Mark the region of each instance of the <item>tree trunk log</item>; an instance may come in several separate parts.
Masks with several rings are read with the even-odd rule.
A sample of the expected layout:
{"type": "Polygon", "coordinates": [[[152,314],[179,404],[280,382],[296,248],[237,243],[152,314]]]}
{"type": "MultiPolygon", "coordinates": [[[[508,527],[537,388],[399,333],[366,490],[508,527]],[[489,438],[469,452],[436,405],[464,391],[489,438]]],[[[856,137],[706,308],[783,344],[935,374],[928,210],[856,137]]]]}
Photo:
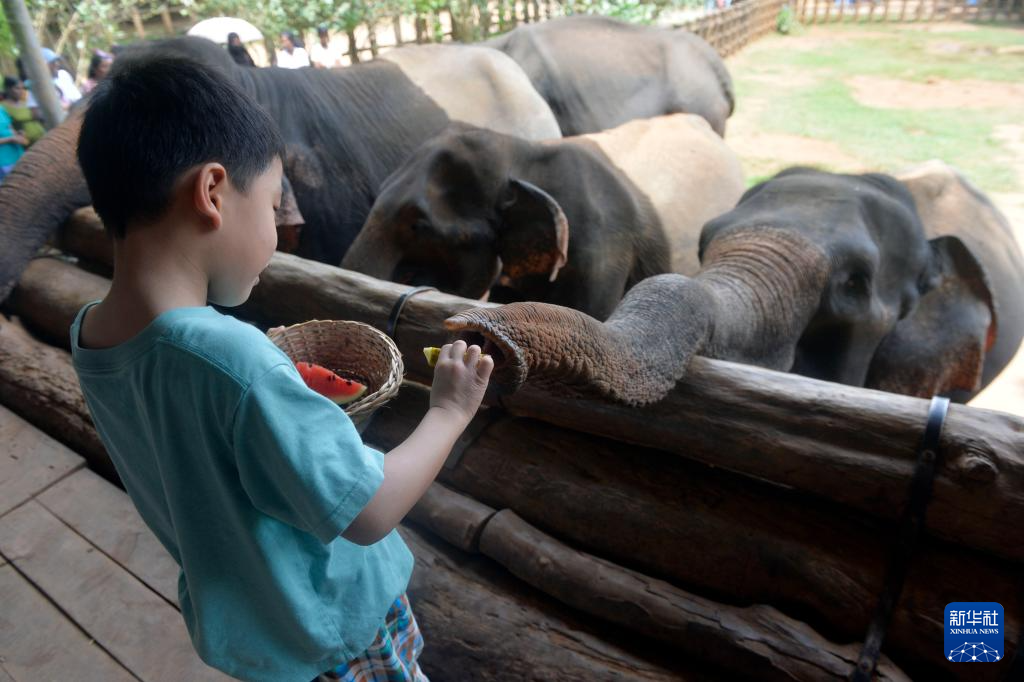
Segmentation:
{"type": "Polygon", "coordinates": [[[52,344],[65,349],[70,349],[69,330],[76,314],[85,303],[103,298],[109,290],[111,283],[109,279],[87,272],[59,258],[45,257],[32,260],[24,271],[18,284],[12,291],[6,305],[13,311],[22,315],[23,321],[30,330],[52,344]]]}
{"type": "MultiPolygon", "coordinates": [[[[478,417],[491,421],[453,464],[444,468],[438,479],[491,507],[511,509],[529,523],[579,549],[648,575],[728,603],[767,603],[808,624],[834,642],[862,640],[882,586],[885,563],[894,528],[885,522],[866,523],[840,508],[771,484],[688,462],[668,453],[643,449],[554,427],[531,419],[478,417]]],[[[965,579],[980,586],[1006,609],[1007,647],[1012,649],[1024,610],[1020,585],[1020,565],[923,538],[911,563],[885,644],[887,654],[915,680],[965,675],[964,668],[934,658],[933,649],[942,636],[944,605],[961,599],[965,579]]],[[[377,415],[364,437],[386,450],[407,437],[428,407],[427,388],[407,382],[397,397],[377,415]]]]}
{"type": "Polygon", "coordinates": [[[26,420],[82,455],[96,472],[113,482],[118,479],[104,447],[95,430],[67,352],[40,342],[32,337],[20,324],[0,315],[0,402],[26,420]]]}
{"type": "Polygon", "coordinates": [[[426,493],[409,513],[408,518],[421,525],[460,550],[471,553],[478,553],[481,532],[497,511],[436,482],[431,484],[426,493]]]}
{"type": "Polygon", "coordinates": [[[399,14],[392,16],[392,24],[395,37],[395,47],[401,47],[404,43],[402,32],[402,16],[399,14]]]}
{"type": "Polygon", "coordinates": [[[686,664],[675,656],[671,668],[653,664],[609,642],[618,640],[623,636],[614,629],[596,628],[580,620],[578,616],[520,582],[485,557],[462,554],[407,525],[400,531],[418,561],[408,589],[414,614],[424,634],[425,645],[421,659],[425,672],[436,682],[522,682],[526,680],[553,680],[575,682],[635,680],[650,681],[710,680],[714,677],[686,672],[686,664]]]}
{"type": "MultiPolygon", "coordinates": [[[[825,382],[748,366],[696,357],[691,363],[686,376],[663,401],[639,409],[597,401],[557,398],[526,388],[499,401],[512,414],[540,419],[562,427],[661,450],[787,486],[889,521],[898,519],[905,502],[929,403],[925,400],[825,382]]],[[[1024,561],[1024,515],[1024,420],[1008,414],[956,405],[951,408],[942,436],[944,464],[938,472],[927,518],[928,534],[1018,561],[1024,561]]],[[[291,324],[311,319],[354,319],[384,329],[395,301],[409,288],[285,254],[276,254],[248,303],[237,311],[241,316],[268,324],[291,324]]],[[[410,378],[429,381],[430,374],[420,349],[424,346],[442,344],[448,336],[440,329],[445,318],[467,308],[491,305],[429,291],[407,300],[396,337],[410,378]]],[[[102,259],[105,239],[91,211],[78,211],[65,232],[64,246],[88,258],[102,259]]]]}
{"type": "MultiPolygon", "coordinates": [[[[500,563],[526,582],[584,612],[627,627],[666,645],[681,655],[711,661],[738,675],[757,670],[759,680],[786,682],[794,680],[846,680],[858,661],[859,648],[855,645],[834,645],[804,624],[787,617],[770,607],[760,605],[742,608],[721,605],[687,593],[671,585],[570,548],[529,525],[508,509],[497,513],[485,526],[480,543],[482,552],[500,563]]],[[[877,672],[879,680],[910,680],[889,661],[880,659],[877,672]]]]}

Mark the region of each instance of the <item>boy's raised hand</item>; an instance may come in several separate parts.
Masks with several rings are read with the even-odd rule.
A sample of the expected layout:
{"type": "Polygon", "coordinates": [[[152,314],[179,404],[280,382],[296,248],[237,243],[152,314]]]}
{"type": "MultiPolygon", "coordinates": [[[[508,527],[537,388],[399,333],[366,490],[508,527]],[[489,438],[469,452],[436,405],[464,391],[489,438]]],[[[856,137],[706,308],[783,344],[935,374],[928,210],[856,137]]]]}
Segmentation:
{"type": "Polygon", "coordinates": [[[481,348],[476,345],[468,347],[463,340],[442,346],[435,369],[429,406],[451,411],[468,422],[475,414],[483,398],[494,365],[491,356],[482,356],[481,348]]]}

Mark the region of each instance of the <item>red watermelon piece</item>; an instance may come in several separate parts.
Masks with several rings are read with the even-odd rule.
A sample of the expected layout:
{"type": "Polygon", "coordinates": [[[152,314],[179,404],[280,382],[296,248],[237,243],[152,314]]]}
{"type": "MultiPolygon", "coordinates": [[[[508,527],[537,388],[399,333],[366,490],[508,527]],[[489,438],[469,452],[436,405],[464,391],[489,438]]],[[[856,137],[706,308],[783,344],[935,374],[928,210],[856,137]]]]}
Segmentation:
{"type": "Polygon", "coordinates": [[[308,387],[339,405],[347,404],[363,396],[367,390],[367,386],[354,380],[344,378],[329,369],[313,363],[303,362],[296,362],[296,367],[308,387]]]}

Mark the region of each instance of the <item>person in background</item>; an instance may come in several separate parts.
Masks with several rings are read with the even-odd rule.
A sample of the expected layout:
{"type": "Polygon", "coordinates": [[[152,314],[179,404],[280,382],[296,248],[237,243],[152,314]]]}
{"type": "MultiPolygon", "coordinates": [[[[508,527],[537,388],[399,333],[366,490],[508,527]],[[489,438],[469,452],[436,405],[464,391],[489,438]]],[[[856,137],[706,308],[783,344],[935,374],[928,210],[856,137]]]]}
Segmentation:
{"type": "Polygon", "coordinates": [[[318,43],[311,48],[310,55],[311,65],[317,68],[333,68],[343,66],[341,50],[336,46],[331,46],[328,29],[325,25],[321,25],[318,29],[318,43]]]}
{"type": "Polygon", "coordinates": [[[230,55],[237,65],[255,67],[254,61],[242,42],[238,33],[232,32],[228,34],[227,49],[230,55]]]}
{"type": "Polygon", "coordinates": [[[62,106],[65,110],[83,98],[82,94],[74,84],[74,80],[69,71],[64,68],[61,57],[50,48],[42,48],[41,52],[50,69],[53,80],[60,93],[62,106]]]}
{"type": "Polygon", "coordinates": [[[0,183],[5,178],[23,154],[28,141],[23,134],[14,130],[12,120],[5,108],[0,107],[0,183]]]}
{"type": "Polygon", "coordinates": [[[101,50],[96,50],[91,58],[87,76],[80,90],[83,95],[87,94],[95,88],[108,72],[113,61],[113,55],[101,50]]]}
{"type": "Polygon", "coordinates": [[[27,91],[19,78],[7,75],[4,79],[2,107],[11,119],[14,130],[23,134],[27,141],[25,146],[29,146],[42,137],[45,133],[38,110],[28,107],[27,91]]]}
{"type": "Polygon", "coordinates": [[[310,66],[309,56],[304,48],[299,42],[291,31],[285,31],[280,34],[281,49],[276,52],[277,67],[294,69],[306,66],[310,66]]]}

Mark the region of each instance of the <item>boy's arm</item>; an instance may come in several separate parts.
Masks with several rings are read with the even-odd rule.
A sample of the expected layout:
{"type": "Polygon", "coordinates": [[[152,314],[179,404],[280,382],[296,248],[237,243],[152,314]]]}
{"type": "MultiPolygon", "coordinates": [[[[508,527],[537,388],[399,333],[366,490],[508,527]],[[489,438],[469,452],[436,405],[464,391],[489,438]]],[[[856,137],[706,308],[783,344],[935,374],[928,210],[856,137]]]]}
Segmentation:
{"type": "Polygon", "coordinates": [[[481,357],[481,348],[475,345],[468,347],[463,340],[442,347],[435,370],[429,410],[413,434],[384,458],[384,479],[372,498],[342,533],[343,538],[361,545],[373,544],[391,532],[422,496],[437,475],[456,440],[469,423],[480,404],[493,367],[492,357],[481,357]]]}
{"type": "Polygon", "coordinates": [[[391,532],[424,494],[439,472],[454,444],[468,423],[463,416],[443,408],[432,407],[416,429],[405,441],[388,453],[384,460],[384,480],[374,496],[340,536],[359,545],[369,545],[379,541],[391,532]]]}

